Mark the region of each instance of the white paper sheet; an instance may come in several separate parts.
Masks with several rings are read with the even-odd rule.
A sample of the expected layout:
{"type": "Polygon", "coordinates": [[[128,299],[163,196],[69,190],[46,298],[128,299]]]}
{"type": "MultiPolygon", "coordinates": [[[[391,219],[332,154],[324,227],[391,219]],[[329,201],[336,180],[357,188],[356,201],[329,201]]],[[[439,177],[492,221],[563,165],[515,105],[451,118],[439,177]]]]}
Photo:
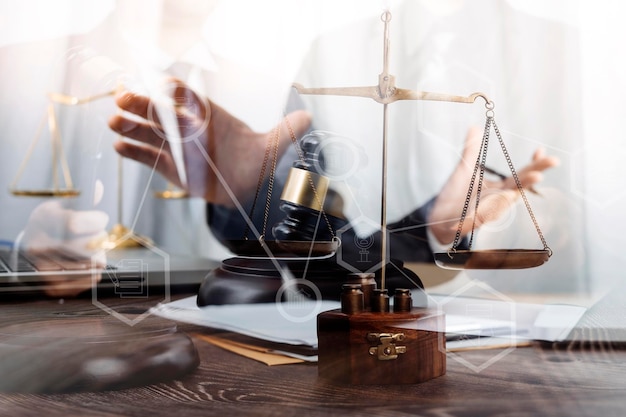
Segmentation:
{"type": "Polygon", "coordinates": [[[197,297],[193,296],[165,304],[160,304],[151,310],[153,314],[170,319],[209,327],[237,332],[249,336],[274,342],[317,347],[316,317],[320,312],[338,308],[340,303],[332,301],[288,303],[248,304],[229,305],[198,307],[195,302],[197,297]]]}
{"type": "MultiPolygon", "coordinates": [[[[447,338],[458,346],[465,344],[471,346],[476,344],[475,338],[481,338],[481,348],[486,346],[484,340],[491,336],[499,345],[504,340],[534,340],[559,341],[566,337],[585,312],[585,307],[570,305],[548,305],[508,302],[474,298],[430,296],[430,307],[445,312],[447,338]]],[[[316,317],[320,312],[339,308],[340,303],[332,301],[211,306],[199,308],[196,304],[196,297],[193,296],[165,304],[160,304],[151,310],[153,314],[173,320],[209,327],[237,332],[249,336],[274,342],[317,347],[316,317]]]]}

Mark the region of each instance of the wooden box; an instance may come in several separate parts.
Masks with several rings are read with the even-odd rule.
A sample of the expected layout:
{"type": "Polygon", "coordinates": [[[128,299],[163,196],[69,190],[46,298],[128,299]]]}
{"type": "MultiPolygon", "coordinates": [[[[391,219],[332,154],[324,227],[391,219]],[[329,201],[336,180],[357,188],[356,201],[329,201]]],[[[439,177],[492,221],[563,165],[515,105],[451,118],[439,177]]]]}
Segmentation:
{"type": "Polygon", "coordinates": [[[350,384],[410,384],[423,382],[444,375],[446,370],[445,335],[445,318],[442,312],[426,308],[413,308],[405,312],[360,312],[353,314],[345,314],[340,309],[319,313],[317,320],[319,362],[318,367],[319,377],[332,382],[350,384]]]}

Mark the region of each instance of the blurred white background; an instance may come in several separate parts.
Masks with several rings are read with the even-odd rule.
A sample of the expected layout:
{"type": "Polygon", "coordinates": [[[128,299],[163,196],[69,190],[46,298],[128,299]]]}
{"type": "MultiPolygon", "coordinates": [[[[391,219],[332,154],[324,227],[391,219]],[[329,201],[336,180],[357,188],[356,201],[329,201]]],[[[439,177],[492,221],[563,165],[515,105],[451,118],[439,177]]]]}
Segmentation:
{"type": "MultiPolygon", "coordinates": [[[[404,87],[464,95],[482,89],[496,102],[498,123],[518,166],[528,161],[532,150],[540,145],[562,160],[560,167],[546,174],[543,187],[546,198],[531,198],[557,257],[549,265],[532,271],[493,271],[474,274],[500,288],[514,287],[522,291],[599,291],[624,278],[620,267],[626,262],[621,246],[626,230],[622,217],[626,196],[622,172],[626,155],[623,121],[626,114],[626,58],[623,51],[625,5],[619,0],[512,0],[406,0],[425,15],[416,17],[414,31],[426,40],[392,38],[392,42],[416,41],[429,61],[430,76],[404,87]],[[503,46],[488,57],[476,57],[483,45],[463,43],[466,37],[480,35],[503,46]],[[530,60],[524,51],[534,51],[530,60]]],[[[52,0],[0,0],[0,176],[4,191],[0,192],[0,239],[11,241],[22,230],[30,212],[43,200],[14,197],[7,191],[47,109],[47,92],[59,92],[84,97],[110,90],[120,72],[130,75],[138,90],[179,58],[217,73],[217,83],[205,93],[257,130],[269,130],[280,117],[287,95],[314,38],[366,18],[375,18],[388,6],[393,13],[402,1],[358,0],[226,0],[220,1],[184,0],[52,0]],[[188,55],[198,42],[205,48],[203,53],[188,55]]],[[[160,178],[153,178],[149,170],[129,162],[125,166],[123,222],[155,240],[163,248],[218,258],[226,256],[205,228],[191,226],[204,223],[204,203],[195,200],[165,201],[152,198],[152,192],[166,186],[160,178]]],[[[106,127],[106,119],[116,111],[110,99],[104,99],[82,106],[59,109],[59,126],[75,183],[82,191],[81,196],[68,204],[77,209],[93,208],[97,182],[104,184],[104,198],[96,206],[117,222],[117,158],[110,146],[115,137],[106,127]]],[[[456,162],[463,143],[463,135],[441,138],[447,116],[455,123],[466,120],[449,107],[419,103],[424,133],[438,139],[432,148],[442,150],[434,157],[428,155],[417,170],[425,201],[436,193],[456,162]]],[[[21,180],[27,188],[49,180],[50,160],[44,151],[35,155],[21,180]]],[[[498,226],[480,236],[479,244],[509,246],[524,240],[523,236],[507,234],[505,238],[495,236],[498,226]]],[[[352,69],[342,68],[350,86],[352,69]]],[[[377,83],[377,72],[372,73],[371,84],[377,83]]],[[[382,45],[371,44],[377,54],[382,45]]]]}

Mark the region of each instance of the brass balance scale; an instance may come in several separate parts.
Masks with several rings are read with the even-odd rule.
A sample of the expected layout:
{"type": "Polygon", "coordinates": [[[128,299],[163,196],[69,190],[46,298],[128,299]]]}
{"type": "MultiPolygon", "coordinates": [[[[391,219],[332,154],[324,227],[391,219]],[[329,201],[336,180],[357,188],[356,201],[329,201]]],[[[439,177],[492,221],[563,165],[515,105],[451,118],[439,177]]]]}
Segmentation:
{"type": "MultiPolygon", "coordinates": [[[[116,95],[117,89],[83,98],[59,93],[48,93],[49,101],[45,116],[19,167],[18,171],[9,188],[12,195],[22,197],[59,198],[72,198],[80,195],[80,190],[74,187],[72,178],[63,147],[56,109],[56,105],[73,106],[78,106],[116,95]],[[19,183],[43,134],[43,128],[47,124],[51,145],[51,173],[52,183],[50,188],[30,189],[20,187],[19,183]]],[[[137,234],[122,222],[123,200],[123,158],[119,156],[117,167],[117,215],[118,221],[110,230],[106,239],[93,243],[95,245],[108,250],[118,248],[153,246],[151,239],[137,234]]],[[[166,189],[154,193],[155,198],[164,199],[180,199],[188,197],[188,193],[168,183],[166,189]]]]}
{"type": "MultiPolygon", "coordinates": [[[[436,264],[443,268],[458,269],[512,269],[536,267],[546,262],[552,254],[537,222],[494,118],[494,103],[483,93],[479,92],[466,96],[460,96],[396,88],[395,78],[389,71],[389,24],[392,14],[387,11],[381,16],[384,26],[383,72],[378,76],[378,85],[359,87],[307,88],[299,84],[292,85],[299,94],[314,95],[348,96],[369,98],[383,105],[382,160],[382,185],[380,226],[381,234],[381,252],[384,260],[387,249],[386,191],[387,187],[387,137],[388,105],[401,100],[419,100],[473,103],[479,98],[485,101],[486,119],[481,147],[477,156],[454,242],[448,251],[433,254],[436,264]],[[486,167],[486,160],[491,128],[494,130],[512,176],[543,246],[538,249],[508,249],[472,250],[474,235],[474,223],[469,239],[469,249],[460,249],[462,230],[468,211],[472,208],[478,210],[486,167]]],[[[248,239],[249,227],[241,241],[228,242],[236,255],[266,257],[287,256],[285,252],[298,256],[331,254],[341,244],[331,229],[331,239],[326,241],[314,240],[295,241],[291,239],[282,241],[277,237],[275,241],[265,240],[267,215],[262,228],[256,239],[248,239]]],[[[329,187],[327,179],[310,170],[293,167],[280,200],[300,204],[319,212],[321,222],[332,228],[324,208],[329,187]]],[[[260,187],[269,165],[269,180],[272,184],[276,162],[270,155],[276,151],[279,131],[274,131],[269,138],[255,198],[249,218],[251,218],[257,203],[260,187]]],[[[296,163],[307,165],[306,156],[292,133],[291,138],[299,157],[296,163]]],[[[386,286],[384,261],[380,273],[381,287],[386,286]]],[[[265,203],[269,204],[271,196],[271,187],[265,203]]],[[[285,117],[285,123],[290,131],[289,121],[285,117]]]]}
{"type": "MultiPolygon", "coordinates": [[[[342,244],[333,231],[333,223],[326,212],[329,189],[326,179],[310,169],[311,163],[292,135],[292,140],[299,156],[287,180],[281,199],[288,217],[300,209],[317,213],[317,221],[328,227],[327,239],[298,239],[298,222],[292,222],[286,240],[275,234],[276,241],[265,241],[266,215],[262,229],[255,239],[248,239],[249,228],[242,240],[229,243],[238,256],[227,260],[204,281],[198,296],[198,305],[239,302],[232,294],[242,292],[246,295],[240,302],[289,301],[273,297],[286,271],[297,278],[307,274],[306,279],[318,287],[323,297],[328,291],[341,300],[341,309],[319,313],[317,320],[318,335],[319,377],[330,382],[361,384],[402,384],[419,383],[445,374],[445,321],[443,313],[428,307],[425,297],[414,299],[409,289],[396,286],[392,304],[386,285],[389,264],[386,256],[388,243],[386,211],[387,167],[387,124],[389,105],[400,100],[420,100],[473,103],[479,98],[485,101],[486,119],[482,141],[475,163],[454,241],[449,250],[433,254],[435,263],[442,268],[457,269],[515,269],[537,267],[548,261],[552,253],[537,222],[494,118],[494,104],[485,94],[478,92],[466,97],[396,88],[394,76],[389,72],[389,25],[392,14],[387,10],[381,17],[384,27],[383,71],[379,76],[377,85],[360,87],[310,88],[294,83],[295,90],[302,95],[348,96],[369,98],[383,105],[382,160],[382,182],[380,232],[381,265],[376,274],[353,273],[330,266],[328,260],[342,244]],[[478,210],[486,167],[487,152],[492,128],[495,133],[515,183],[543,246],[537,249],[510,249],[472,250],[475,222],[469,237],[468,249],[460,249],[463,225],[470,209],[478,210]],[[251,294],[251,284],[261,282],[260,293],[251,294]],[[328,278],[335,284],[328,287],[328,278]],[[278,258],[294,260],[282,262],[278,258]]],[[[253,210],[266,169],[270,165],[269,181],[272,185],[276,161],[268,157],[276,148],[278,133],[274,132],[274,140],[269,140],[253,210]]],[[[423,288],[417,277],[418,288],[413,288],[414,295],[423,296],[423,288]]]]}

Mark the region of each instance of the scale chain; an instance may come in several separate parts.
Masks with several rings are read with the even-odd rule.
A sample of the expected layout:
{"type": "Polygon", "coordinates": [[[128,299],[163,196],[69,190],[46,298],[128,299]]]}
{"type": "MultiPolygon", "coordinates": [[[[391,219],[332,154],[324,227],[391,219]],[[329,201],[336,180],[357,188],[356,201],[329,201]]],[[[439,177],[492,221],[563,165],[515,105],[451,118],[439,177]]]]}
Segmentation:
{"type": "Polygon", "coordinates": [[[487,120],[486,127],[481,145],[479,156],[476,163],[479,163],[480,171],[476,195],[475,207],[474,208],[475,215],[473,216],[472,229],[468,246],[471,250],[475,234],[475,228],[478,210],[479,205],[482,191],[482,187],[484,183],[484,175],[486,163],[487,153],[490,135],[490,131],[489,127],[493,120],[489,118],[487,120]]]}
{"type": "MultiPolygon", "coordinates": [[[[483,161],[481,165],[482,154],[487,152],[483,150],[486,149],[485,142],[488,142],[489,136],[490,119],[486,118],[485,126],[479,154],[476,160],[465,201],[463,207],[461,216],[452,247],[452,251],[455,252],[461,239],[463,226],[471,201],[471,199],[476,181],[476,177],[479,169],[485,166],[483,161]]],[[[474,227],[472,227],[472,233],[469,245],[470,249],[472,244],[474,227]]],[[[478,186],[482,191],[482,185],[480,180],[478,186]]]]}
{"type": "Polygon", "coordinates": [[[477,174],[480,171],[478,183],[476,187],[476,201],[474,205],[475,210],[468,248],[471,250],[474,238],[475,225],[484,177],[490,130],[492,125],[501,147],[504,156],[513,178],[538,235],[543,245],[543,249],[548,251],[551,256],[552,253],[539,226],[538,222],[532,210],[521,182],[512,162],[510,155],[506,147],[499,129],[495,121],[493,109],[495,105],[490,101],[485,104],[487,109],[485,126],[481,145],[480,149],[469,185],[461,216],[452,246],[451,252],[456,252],[458,246],[462,235],[462,229],[470,204],[476,181],[477,174]]]}
{"type": "MultiPolygon", "coordinates": [[[[269,136],[267,144],[265,150],[264,157],[255,192],[255,194],[249,214],[250,219],[252,219],[254,214],[260,193],[267,168],[268,163],[271,150],[273,143],[273,136],[269,136]]],[[[244,234],[243,239],[248,241],[250,229],[250,226],[251,225],[247,224],[244,234]]],[[[278,126],[270,133],[274,136],[277,132],[278,126]]],[[[262,232],[263,236],[265,233],[265,229],[262,232]]]]}
{"type": "Polygon", "coordinates": [[[262,233],[262,239],[264,240],[265,235],[266,231],[267,223],[271,206],[271,198],[273,190],[274,183],[278,156],[278,146],[280,134],[280,124],[276,129],[276,133],[273,139],[273,154],[272,165],[270,171],[268,186],[268,192],[266,198],[266,202],[265,206],[262,233]]]}
{"type": "Polygon", "coordinates": [[[508,165],[525,205],[526,209],[530,216],[537,233],[543,245],[544,249],[548,251],[551,256],[552,252],[549,247],[541,230],[525,193],[523,187],[515,169],[507,149],[505,145],[500,132],[491,114],[492,123],[499,142],[508,165]]]}

